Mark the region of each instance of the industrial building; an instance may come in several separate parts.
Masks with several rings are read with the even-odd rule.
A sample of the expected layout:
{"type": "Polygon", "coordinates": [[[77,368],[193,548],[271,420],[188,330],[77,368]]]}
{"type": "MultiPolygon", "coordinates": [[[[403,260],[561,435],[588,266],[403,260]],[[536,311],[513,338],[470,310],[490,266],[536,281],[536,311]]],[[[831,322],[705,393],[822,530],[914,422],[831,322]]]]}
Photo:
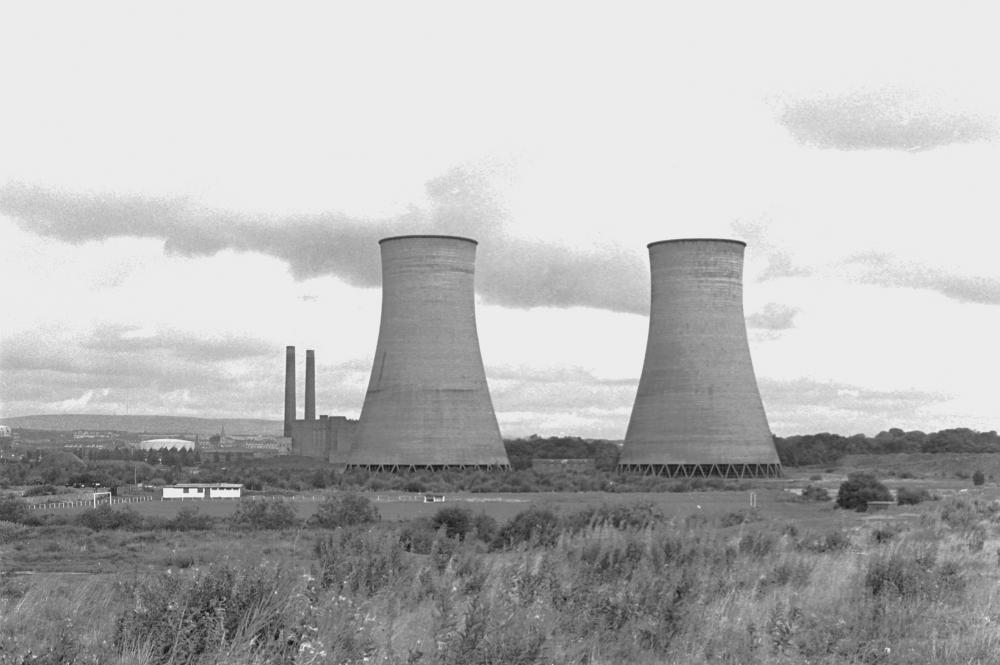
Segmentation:
{"type": "Polygon", "coordinates": [[[357,422],[342,416],[332,416],[322,415],[316,419],[315,392],[315,350],[306,350],[305,418],[296,419],[295,346],[287,346],[286,351],[286,366],[284,428],[289,441],[291,454],[323,460],[330,463],[342,465],[346,463],[346,457],[351,447],[357,422]]]}
{"type": "Polygon", "coordinates": [[[782,471],[760,397],[750,355],[743,309],[742,273],[745,242],[719,239],[678,239],[648,244],[651,272],[651,305],[645,358],[619,464],[622,471],[677,477],[714,476],[742,478],[778,477],[782,471]]]}

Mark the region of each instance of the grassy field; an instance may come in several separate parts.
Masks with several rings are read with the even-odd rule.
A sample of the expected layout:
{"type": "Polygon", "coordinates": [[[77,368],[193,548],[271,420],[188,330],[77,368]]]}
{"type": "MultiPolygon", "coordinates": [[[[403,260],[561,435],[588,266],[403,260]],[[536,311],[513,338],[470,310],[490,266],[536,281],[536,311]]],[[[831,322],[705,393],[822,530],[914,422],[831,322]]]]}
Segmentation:
{"type": "MultiPolygon", "coordinates": [[[[211,530],[94,530],[71,524],[32,527],[0,522],[0,663],[217,663],[221,664],[418,663],[438,664],[627,663],[822,663],[1000,663],[1000,491],[991,483],[976,489],[962,478],[889,479],[889,487],[927,487],[944,498],[872,514],[836,510],[830,502],[805,502],[784,489],[812,484],[836,491],[842,473],[807,470],[778,483],[764,483],[751,492],[448,494],[444,504],[396,499],[403,493],[368,493],[382,522],[333,531],[311,528],[251,531],[231,529],[226,522],[240,501],[153,501],[125,506],[149,517],[172,518],[184,507],[218,518],[211,530]],[[556,514],[558,524],[523,541],[452,536],[441,529],[418,547],[411,529],[443,508],[461,507],[512,526],[529,507],[556,514]],[[601,506],[650,519],[640,522],[574,523],[574,513],[601,506]]],[[[300,519],[310,517],[321,503],[306,495],[284,500],[300,519]]]]}
{"type": "MultiPolygon", "coordinates": [[[[488,515],[503,522],[533,505],[560,511],[570,511],[584,507],[605,504],[629,504],[648,501],[667,516],[684,515],[698,511],[711,515],[750,507],[751,491],[708,491],[696,492],[611,494],[599,492],[500,493],[494,494],[468,493],[448,493],[443,502],[425,503],[422,494],[410,494],[402,492],[360,493],[375,503],[384,521],[408,520],[432,515],[443,506],[459,506],[488,515]]],[[[183,508],[195,508],[200,512],[214,517],[225,518],[232,515],[241,501],[261,499],[242,499],[238,500],[158,500],[124,505],[129,509],[148,516],[173,517],[183,508]]],[[[791,494],[781,489],[753,489],[759,510],[780,519],[812,519],[816,517],[816,506],[795,501],[791,494]]],[[[313,493],[280,499],[292,505],[301,518],[309,518],[328,494],[313,493]]],[[[85,507],[48,509],[44,512],[56,514],[73,514],[83,512],[85,507]]]]}

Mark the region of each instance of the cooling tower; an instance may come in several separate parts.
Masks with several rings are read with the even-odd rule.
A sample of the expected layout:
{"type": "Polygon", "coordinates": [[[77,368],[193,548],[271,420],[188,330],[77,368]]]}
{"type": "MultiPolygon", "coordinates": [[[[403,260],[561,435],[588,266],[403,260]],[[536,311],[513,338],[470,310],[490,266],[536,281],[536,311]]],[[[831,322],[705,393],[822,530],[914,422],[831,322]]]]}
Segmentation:
{"type": "Polygon", "coordinates": [[[470,239],[446,236],[406,236],[381,239],[382,277],[381,321],[371,377],[359,420],[356,439],[350,455],[349,467],[385,470],[456,467],[495,468],[509,466],[488,389],[477,336],[474,299],[474,265],[477,242],[470,239]]]}
{"type": "Polygon", "coordinates": [[[780,475],[780,465],[757,386],[748,344],[742,303],[742,277],[745,243],[733,240],[687,239],[650,243],[651,305],[646,355],[620,460],[620,470],[674,476],[774,477],[780,475]]]}
{"type": "Polygon", "coordinates": [[[315,397],[315,359],[314,350],[306,350],[305,389],[305,420],[316,420],[315,397]]]}
{"type": "Polygon", "coordinates": [[[284,417],[284,437],[291,437],[292,433],[292,428],[296,413],[295,358],[295,346],[286,346],[286,355],[285,386],[284,417]]]}

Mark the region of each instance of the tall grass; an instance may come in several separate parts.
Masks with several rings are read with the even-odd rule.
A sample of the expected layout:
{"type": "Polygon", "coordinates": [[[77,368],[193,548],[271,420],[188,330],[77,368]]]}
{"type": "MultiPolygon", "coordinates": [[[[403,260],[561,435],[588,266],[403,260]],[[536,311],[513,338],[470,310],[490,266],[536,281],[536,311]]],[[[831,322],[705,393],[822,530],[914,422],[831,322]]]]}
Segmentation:
{"type": "Polygon", "coordinates": [[[894,531],[891,538],[873,537],[876,527],[801,533],[756,514],[668,521],[644,508],[595,510],[581,516],[514,519],[497,533],[525,532],[525,537],[494,539],[492,548],[471,530],[464,535],[442,523],[423,554],[407,548],[407,527],[394,524],[361,525],[321,533],[315,540],[310,573],[275,564],[194,566],[165,575],[129,579],[89,578],[75,583],[5,581],[0,587],[0,636],[14,644],[4,654],[49,653],[53,662],[184,663],[426,663],[430,664],[579,663],[897,663],[994,662],[1000,639],[997,539],[991,506],[946,504],[934,510],[918,529],[894,531]],[[979,549],[968,546],[971,528],[985,538],[979,549]],[[75,621],[72,632],[58,629],[67,619],[75,621]]]}

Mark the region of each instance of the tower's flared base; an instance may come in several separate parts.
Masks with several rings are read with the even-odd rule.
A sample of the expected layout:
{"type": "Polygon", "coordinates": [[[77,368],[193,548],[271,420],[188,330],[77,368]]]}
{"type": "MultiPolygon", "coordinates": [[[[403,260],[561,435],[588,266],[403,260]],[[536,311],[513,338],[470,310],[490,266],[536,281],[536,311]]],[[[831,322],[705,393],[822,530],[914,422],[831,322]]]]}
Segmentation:
{"type": "Polygon", "coordinates": [[[346,468],[346,472],[361,470],[372,472],[378,472],[401,473],[423,471],[487,471],[491,472],[498,471],[510,471],[510,465],[498,464],[349,464],[346,468]]]}
{"type": "Polygon", "coordinates": [[[710,477],[736,479],[778,478],[782,476],[781,464],[750,464],[742,463],[736,464],[714,463],[712,464],[618,464],[618,471],[622,473],[633,473],[645,475],[662,476],[672,478],[706,478],[710,477]]]}

